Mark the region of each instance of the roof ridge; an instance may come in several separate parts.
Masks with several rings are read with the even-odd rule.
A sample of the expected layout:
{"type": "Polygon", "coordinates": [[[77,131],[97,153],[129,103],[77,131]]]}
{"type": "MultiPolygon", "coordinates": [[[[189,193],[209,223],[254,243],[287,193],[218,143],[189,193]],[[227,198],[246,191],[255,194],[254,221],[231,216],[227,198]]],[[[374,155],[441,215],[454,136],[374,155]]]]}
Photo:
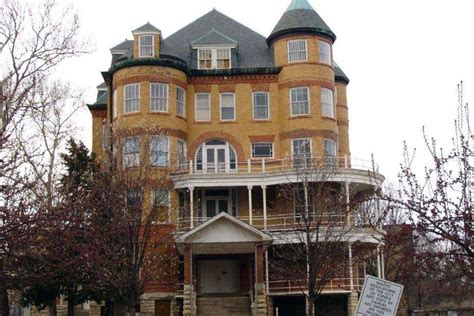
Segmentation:
{"type": "Polygon", "coordinates": [[[190,43],[192,44],[204,39],[210,35],[210,34],[215,33],[237,44],[238,42],[226,35],[218,31],[214,28],[212,30],[195,40],[190,43]]]}

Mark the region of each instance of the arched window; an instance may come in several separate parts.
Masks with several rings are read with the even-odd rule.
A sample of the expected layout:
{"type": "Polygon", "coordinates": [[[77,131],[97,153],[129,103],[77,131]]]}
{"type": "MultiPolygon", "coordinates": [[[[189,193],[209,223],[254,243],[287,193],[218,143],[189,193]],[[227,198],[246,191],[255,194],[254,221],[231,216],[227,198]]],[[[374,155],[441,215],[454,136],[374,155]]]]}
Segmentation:
{"type": "Polygon", "coordinates": [[[226,141],[215,139],[206,142],[200,146],[196,153],[195,161],[196,163],[196,172],[201,173],[220,173],[235,172],[237,169],[237,160],[234,148],[226,141]]]}

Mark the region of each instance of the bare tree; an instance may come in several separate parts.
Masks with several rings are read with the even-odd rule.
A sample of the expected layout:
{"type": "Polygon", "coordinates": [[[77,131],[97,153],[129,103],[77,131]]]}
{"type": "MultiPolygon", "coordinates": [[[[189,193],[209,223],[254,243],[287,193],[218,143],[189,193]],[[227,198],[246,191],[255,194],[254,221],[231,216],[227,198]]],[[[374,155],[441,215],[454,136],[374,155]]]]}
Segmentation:
{"type": "MultiPolygon", "coordinates": [[[[294,166],[294,174],[288,178],[288,183],[281,187],[280,195],[285,198],[295,203],[295,222],[289,230],[279,235],[277,245],[273,250],[272,270],[286,280],[292,281],[301,280],[297,285],[308,301],[307,315],[313,315],[319,298],[323,290],[331,280],[344,274],[345,263],[347,262],[348,238],[354,224],[351,212],[355,205],[349,205],[346,196],[344,185],[334,182],[334,176],[337,172],[336,159],[331,157],[321,160],[316,160],[306,157],[298,157],[293,160],[294,166]],[[288,269],[289,265],[293,269],[288,269]]],[[[353,195],[350,200],[354,203],[357,197],[353,195]]]]}

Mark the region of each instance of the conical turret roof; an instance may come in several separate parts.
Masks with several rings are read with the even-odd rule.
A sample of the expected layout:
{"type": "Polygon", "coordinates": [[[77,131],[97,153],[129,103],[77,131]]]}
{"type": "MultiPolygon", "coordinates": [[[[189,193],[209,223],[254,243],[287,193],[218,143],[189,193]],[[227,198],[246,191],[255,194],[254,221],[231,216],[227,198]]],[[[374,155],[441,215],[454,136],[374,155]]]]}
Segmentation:
{"type": "Polygon", "coordinates": [[[329,27],[308,2],[307,0],[293,0],[267,39],[267,42],[270,46],[276,38],[283,35],[294,33],[312,33],[328,37],[335,42],[336,36],[329,27]]]}

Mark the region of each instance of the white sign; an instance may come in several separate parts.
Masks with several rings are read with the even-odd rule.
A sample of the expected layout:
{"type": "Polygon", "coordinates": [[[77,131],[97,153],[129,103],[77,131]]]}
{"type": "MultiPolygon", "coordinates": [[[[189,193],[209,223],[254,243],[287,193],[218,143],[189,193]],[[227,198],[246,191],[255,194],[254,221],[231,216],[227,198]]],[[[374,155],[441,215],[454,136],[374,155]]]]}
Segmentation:
{"type": "Polygon", "coordinates": [[[397,311],[403,289],[402,285],[391,282],[368,275],[365,278],[364,284],[357,308],[356,316],[396,316],[397,311]]]}

